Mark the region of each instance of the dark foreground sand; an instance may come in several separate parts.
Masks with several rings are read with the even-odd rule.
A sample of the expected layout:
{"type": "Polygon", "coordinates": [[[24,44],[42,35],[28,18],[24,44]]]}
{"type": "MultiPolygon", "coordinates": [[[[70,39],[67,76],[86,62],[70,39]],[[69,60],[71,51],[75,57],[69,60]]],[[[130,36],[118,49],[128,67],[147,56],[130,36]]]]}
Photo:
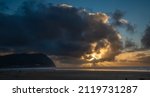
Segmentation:
{"type": "Polygon", "coordinates": [[[71,70],[58,70],[42,71],[35,71],[29,70],[31,71],[0,71],[0,79],[3,80],[150,80],[150,72],[127,71],[93,71],[71,70]]]}

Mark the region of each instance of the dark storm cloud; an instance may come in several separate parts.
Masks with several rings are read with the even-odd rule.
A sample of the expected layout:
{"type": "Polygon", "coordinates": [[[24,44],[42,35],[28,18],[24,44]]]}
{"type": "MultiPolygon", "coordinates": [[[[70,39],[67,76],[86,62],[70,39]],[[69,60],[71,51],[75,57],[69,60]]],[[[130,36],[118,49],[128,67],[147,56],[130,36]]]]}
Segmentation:
{"type": "Polygon", "coordinates": [[[4,13],[0,13],[0,48],[2,48],[9,51],[9,49],[10,49],[15,52],[40,52],[52,55],[61,56],[67,56],[78,57],[86,53],[90,53],[91,43],[93,43],[101,40],[106,39],[111,43],[111,48],[112,48],[114,52],[113,54],[118,53],[122,45],[121,40],[120,40],[118,35],[119,33],[114,30],[113,27],[99,19],[103,18],[104,17],[102,13],[90,15],[90,12],[86,11],[83,9],[81,9],[64,4],[58,5],[54,5],[50,4],[45,5],[41,3],[33,1],[31,2],[28,1],[23,3],[14,14],[10,15],[4,13]]]}
{"type": "Polygon", "coordinates": [[[146,48],[150,48],[150,26],[149,24],[145,30],[144,35],[145,36],[143,36],[141,41],[144,47],[146,48]]]}
{"type": "Polygon", "coordinates": [[[126,20],[124,18],[125,14],[126,13],[120,10],[116,10],[112,15],[112,19],[113,19],[112,25],[121,27],[125,27],[128,32],[133,32],[131,33],[135,32],[136,25],[130,23],[126,20]]]}

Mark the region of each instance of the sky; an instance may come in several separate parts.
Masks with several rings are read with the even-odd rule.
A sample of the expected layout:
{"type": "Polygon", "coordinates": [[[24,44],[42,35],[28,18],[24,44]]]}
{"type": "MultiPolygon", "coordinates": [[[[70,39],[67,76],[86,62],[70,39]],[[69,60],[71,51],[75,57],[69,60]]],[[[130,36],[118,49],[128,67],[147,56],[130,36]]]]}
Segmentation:
{"type": "Polygon", "coordinates": [[[0,0],[0,51],[1,55],[12,53],[45,53],[53,59],[58,67],[84,67],[88,66],[92,67],[97,66],[122,66],[124,65],[131,66],[134,64],[141,66],[145,65],[148,66],[150,65],[150,61],[148,60],[150,57],[150,24],[150,11],[149,13],[150,5],[150,1],[148,0],[111,0],[0,0]]]}

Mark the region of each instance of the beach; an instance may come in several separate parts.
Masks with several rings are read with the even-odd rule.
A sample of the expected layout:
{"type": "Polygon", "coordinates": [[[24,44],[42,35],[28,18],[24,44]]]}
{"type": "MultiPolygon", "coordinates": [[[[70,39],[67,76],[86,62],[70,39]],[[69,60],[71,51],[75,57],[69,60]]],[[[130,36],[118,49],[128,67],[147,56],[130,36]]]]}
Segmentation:
{"type": "Polygon", "coordinates": [[[0,70],[0,79],[3,80],[150,80],[150,73],[149,71],[145,71],[141,70],[142,71],[134,70],[136,71],[126,70],[113,70],[101,69],[103,70],[97,69],[99,70],[91,69],[70,69],[72,70],[66,69],[57,69],[45,70],[41,69],[41,70],[28,69],[26,70],[0,70]]]}

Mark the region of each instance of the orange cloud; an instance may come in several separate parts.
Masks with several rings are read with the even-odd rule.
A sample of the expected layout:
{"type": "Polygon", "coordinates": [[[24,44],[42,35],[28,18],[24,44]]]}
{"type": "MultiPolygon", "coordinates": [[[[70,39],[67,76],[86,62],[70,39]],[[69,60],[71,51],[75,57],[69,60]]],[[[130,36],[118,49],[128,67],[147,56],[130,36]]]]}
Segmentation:
{"type": "MultiPolygon", "coordinates": [[[[148,59],[146,58],[150,57],[150,50],[142,50],[144,51],[140,51],[128,52],[122,53],[115,57],[115,60],[119,62],[123,61],[126,62],[143,62],[144,64],[144,59],[148,59]]],[[[149,62],[150,64],[150,61],[149,62]]]]}

